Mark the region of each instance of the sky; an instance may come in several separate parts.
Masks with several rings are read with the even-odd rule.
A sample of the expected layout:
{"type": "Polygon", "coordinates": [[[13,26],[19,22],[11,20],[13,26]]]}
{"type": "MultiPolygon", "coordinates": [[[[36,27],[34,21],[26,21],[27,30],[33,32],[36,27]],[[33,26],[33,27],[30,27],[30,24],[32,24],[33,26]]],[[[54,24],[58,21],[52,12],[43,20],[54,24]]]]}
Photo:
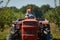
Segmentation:
{"type": "MultiPolygon", "coordinates": [[[[28,4],[33,4],[40,7],[43,5],[49,4],[51,7],[54,7],[54,0],[10,0],[10,1],[7,6],[9,7],[14,6],[18,8],[22,8],[20,7],[25,6],[28,4]]],[[[0,7],[5,6],[7,1],[8,0],[3,0],[3,3],[0,4],[0,7]]],[[[57,5],[60,5],[58,4],[59,2],[58,1],[60,0],[57,0],[57,5]]],[[[1,1],[2,0],[0,0],[0,1],[1,1]]]]}

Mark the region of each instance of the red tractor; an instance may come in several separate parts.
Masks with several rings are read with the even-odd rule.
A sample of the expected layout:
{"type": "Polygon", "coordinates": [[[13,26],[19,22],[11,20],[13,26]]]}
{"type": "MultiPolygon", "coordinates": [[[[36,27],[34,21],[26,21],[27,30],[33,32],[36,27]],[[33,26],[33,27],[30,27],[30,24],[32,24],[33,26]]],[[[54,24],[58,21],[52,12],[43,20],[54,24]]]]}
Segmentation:
{"type": "Polygon", "coordinates": [[[43,21],[36,19],[22,19],[24,20],[19,19],[18,21],[14,21],[12,26],[14,26],[10,29],[12,30],[10,34],[9,36],[8,34],[7,40],[50,40],[51,39],[50,36],[50,26],[47,20],[46,22],[45,20],[43,21]]]}

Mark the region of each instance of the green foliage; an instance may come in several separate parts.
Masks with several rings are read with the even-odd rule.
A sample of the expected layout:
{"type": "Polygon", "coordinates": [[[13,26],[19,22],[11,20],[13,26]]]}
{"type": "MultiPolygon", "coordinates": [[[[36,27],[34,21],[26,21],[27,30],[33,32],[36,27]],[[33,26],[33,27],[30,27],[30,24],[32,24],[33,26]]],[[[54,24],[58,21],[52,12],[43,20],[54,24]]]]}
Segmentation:
{"type": "Polygon", "coordinates": [[[58,25],[59,28],[60,26],[60,13],[59,9],[60,11],[60,6],[58,7],[57,7],[54,9],[47,11],[45,15],[44,13],[44,17],[46,18],[51,22],[56,23],[54,24],[58,25]]]}
{"type": "MultiPolygon", "coordinates": [[[[13,8],[2,8],[0,12],[0,24],[3,24],[4,23],[4,24],[11,24],[12,22],[13,21],[16,20],[17,18],[23,18],[24,17],[24,14],[22,12],[20,12],[14,7],[13,8]],[[18,12],[17,12],[18,11],[18,12]]],[[[1,26],[1,25],[0,26],[1,26]]]]}
{"type": "Polygon", "coordinates": [[[53,9],[49,6],[51,5],[42,5],[41,8],[42,13],[46,13],[47,11],[53,9]]]}

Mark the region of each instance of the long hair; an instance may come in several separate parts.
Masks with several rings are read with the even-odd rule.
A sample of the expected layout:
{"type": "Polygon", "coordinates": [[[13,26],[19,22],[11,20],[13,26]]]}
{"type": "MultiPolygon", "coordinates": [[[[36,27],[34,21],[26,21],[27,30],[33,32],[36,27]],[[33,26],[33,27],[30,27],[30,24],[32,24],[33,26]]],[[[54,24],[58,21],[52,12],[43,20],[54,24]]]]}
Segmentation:
{"type": "Polygon", "coordinates": [[[27,10],[26,8],[27,11],[26,11],[28,14],[29,8],[32,12],[33,10],[31,6],[27,6],[27,10]]]}

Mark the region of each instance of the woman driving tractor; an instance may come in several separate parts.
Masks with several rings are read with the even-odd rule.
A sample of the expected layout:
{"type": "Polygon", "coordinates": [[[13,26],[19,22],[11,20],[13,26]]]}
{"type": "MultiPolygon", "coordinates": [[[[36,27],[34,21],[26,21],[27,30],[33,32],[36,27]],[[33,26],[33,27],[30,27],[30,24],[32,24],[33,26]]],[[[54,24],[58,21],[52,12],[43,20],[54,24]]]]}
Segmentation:
{"type": "Polygon", "coordinates": [[[31,6],[28,6],[27,9],[25,16],[25,18],[36,18],[31,6]]]}

